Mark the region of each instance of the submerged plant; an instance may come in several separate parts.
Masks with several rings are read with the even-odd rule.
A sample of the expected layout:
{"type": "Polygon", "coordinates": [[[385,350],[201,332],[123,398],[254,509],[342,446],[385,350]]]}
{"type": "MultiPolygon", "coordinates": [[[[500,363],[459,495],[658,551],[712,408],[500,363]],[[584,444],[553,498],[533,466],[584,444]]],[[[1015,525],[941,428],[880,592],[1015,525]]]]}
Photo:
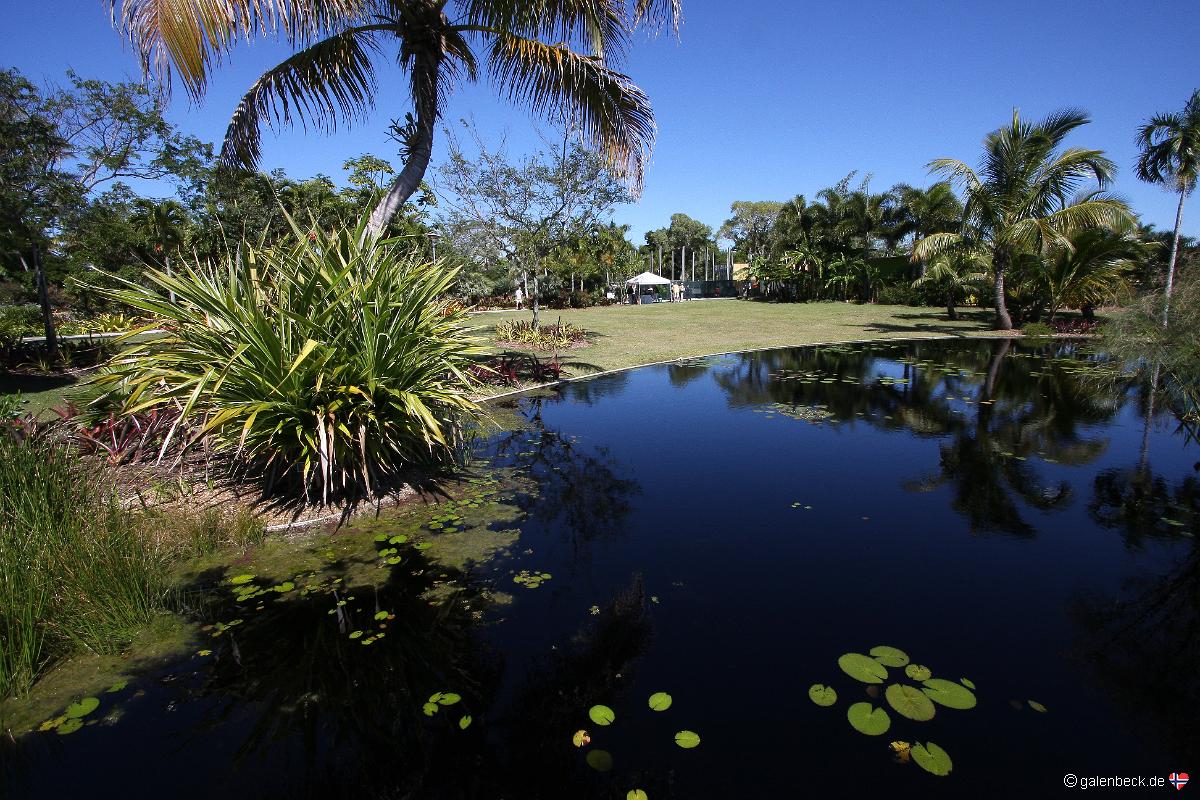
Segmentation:
{"type": "Polygon", "coordinates": [[[116,301],[166,320],[167,335],[129,345],[96,381],[120,399],[126,415],[156,408],[178,408],[182,414],[162,447],[204,441],[265,482],[267,491],[284,485],[324,504],[335,496],[356,499],[387,491],[405,470],[434,468],[450,458],[461,439],[462,425],[479,412],[469,397],[469,365],[481,351],[464,326],[465,314],[445,299],[457,271],[422,260],[395,240],[377,240],[365,235],[362,225],[311,238],[293,223],[294,241],[270,249],[243,244],[220,265],[179,265],[174,275],[148,270],[149,288],[127,282],[123,289],[105,291],[116,301]]]}

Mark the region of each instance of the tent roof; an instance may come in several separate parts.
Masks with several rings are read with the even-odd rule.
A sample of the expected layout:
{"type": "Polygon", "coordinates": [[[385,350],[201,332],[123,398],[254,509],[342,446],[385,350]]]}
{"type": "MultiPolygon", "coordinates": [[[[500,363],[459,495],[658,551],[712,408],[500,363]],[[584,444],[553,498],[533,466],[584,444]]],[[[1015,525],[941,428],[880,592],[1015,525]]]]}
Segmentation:
{"type": "Polygon", "coordinates": [[[669,279],[654,274],[650,272],[644,272],[627,280],[626,284],[657,285],[663,285],[672,283],[669,279]]]}

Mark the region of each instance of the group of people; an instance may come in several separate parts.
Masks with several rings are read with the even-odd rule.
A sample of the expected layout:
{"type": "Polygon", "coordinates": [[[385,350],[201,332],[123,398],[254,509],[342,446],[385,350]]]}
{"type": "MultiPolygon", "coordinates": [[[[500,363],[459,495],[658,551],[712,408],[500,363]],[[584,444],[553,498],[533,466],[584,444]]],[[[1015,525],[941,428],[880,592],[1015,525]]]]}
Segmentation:
{"type": "Polygon", "coordinates": [[[684,285],[680,282],[672,282],[670,285],[670,302],[681,302],[687,299],[684,285]]]}

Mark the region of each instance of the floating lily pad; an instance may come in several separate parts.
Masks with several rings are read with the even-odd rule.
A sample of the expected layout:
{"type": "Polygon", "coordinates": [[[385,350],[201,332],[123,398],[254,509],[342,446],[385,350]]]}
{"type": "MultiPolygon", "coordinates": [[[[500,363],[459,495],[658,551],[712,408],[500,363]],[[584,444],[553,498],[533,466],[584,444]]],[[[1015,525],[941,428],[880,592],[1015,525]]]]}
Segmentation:
{"type": "Polygon", "coordinates": [[[824,707],[832,706],[837,701],[837,694],[834,688],[820,684],[813,684],[808,691],[808,696],[816,705],[824,707]]]}
{"type": "Polygon", "coordinates": [[[590,743],[591,739],[586,730],[581,729],[575,732],[572,737],[572,742],[575,747],[582,747],[585,745],[590,743]]]}
{"type": "Polygon", "coordinates": [[[848,710],[847,715],[848,720],[852,726],[861,733],[871,736],[881,735],[890,728],[890,718],[884,709],[874,707],[871,703],[860,702],[851,705],[848,710]]]}
{"type": "Polygon", "coordinates": [[[100,704],[99,699],[94,697],[86,697],[69,705],[64,712],[68,720],[73,719],[79,719],[85,717],[90,714],[98,708],[100,704]]]}
{"type": "Polygon", "coordinates": [[[349,639],[357,639],[363,636],[363,631],[359,630],[355,630],[349,634],[349,639]]]}
{"type": "Polygon", "coordinates": [[[952,709],[964,710],[972,708],[976,705],[976,697],[971,691],[962,685],[948,680],[935,678],[923,682],[923,691],[930,699],[939,704],[952,709]]]}
{"type": "Polygon", "coordinates": [[[128,684],[128,680],[120,680],[112,685],[107,689],[107,693],[117,693],[122,691],[126,688],[128,684]]]}
{"type": "Polygon", "coordinates": [[[908,664],[910,660],[909,656],[905,652],[893,647],[887,646],[878,646],[871,649],[869,652],[879,663],[889,667],[902,667],[908,664]]]}
{"type": "Polygon", "coordinates": [[[680,747],[686,749],[691,749],[697,747],[700,743],[700,736],[694,732],[686,730],[682,730],[675,734],[675,743],[680,747]]]}
{"type": "Polygon", "coordinates": [[[291,581],[286,581],[274,586],[273,590],[278,593],[286,593],[295,589],[295,584],[291,581]]]}
{"type": "Polygon", "coordinates": [[[587,764],[594,769],[600,772],[608,772],[612,770],[613,766],[613,759],[610,753],[604,750],[593,750],[588,753],[586,760],[587,764]]]}
{"type": "Polygon", "coordinates": [[[251,574],[242,574],[232,577],[229,582],[234,586],[246,584],[255,579],[255,575],[251,574]]]}
{"type": "Polygon", "coordinates": [[[877,660],[858,653],[847,653],[838,658],[839,667],[849,676],[864,683],[878,684],[883,682],[888,676],[886,668],[877,660]]]}
{"type": "Polygon", "coordinates": [[[973,691],[976,689],[975,684],[970,680],[966,678],[961,678],[960,681],[962,684],[973,691]]]}
{"type": "Polygon", "coordinates": [[[912,759],[921,767],[932,774],[938,776],[946,776],[952,771],[953,765],[950,756],[938,745],[932,742],[928,742],[924,744],[917,744],[911,748],[912,759]]]}
{"type": "Polygon", "coordinates": [[[472,717],[469,715],[464,715],[459,719],[458,725],[461,730],[465,730],[471,725],[472,721],[472,717]]]}
{"type": "Polygon", "coordinates": [[[911,663],[905,667],[905,674],[911,679],[920,682],[927,680],[931,677],[931,672],[927,666],[911,663]]]}
{"type": "Polygon", "coordinates": [[[935,708],[933,702],[920,690],[912,686],[897,684],[890,684],[885,691],[885,696],[888,702],[896,712],[909,719],[916,721],[927,721],[933,718],[935,714],[935,708]]]}
{"type": "Polygon", "coordinates": [[[633,789],[628,792],[626,796],[626,800],[648,800],[648,796],[646,792],[640,789],[633,789]]]}
{"type": "Polygon", "coordinates": [[[653,694],[649,697],[648,704],[651,710],[656,711],[664,711],[670,708],[673,702],[672,696],[664,692],[658,692],[653,694]]]}
{"type": "Polygon", "coordinates": [[[1043,713],[1047,713],[1047,708],[1042,704],[1036,701],[1031,700],[1027,701],[1030,708],[1038,712],[1043,713]]]}
{"type": "Polygon", "coordinates": [[[71,718],[66,720],[54,728],[58,735],[68,735],[81,729],[84,723],[81,718],[71,718]]]}
{"type": "Polygon", "coordinates": [[[438,711],[439,706],[435,703],[431,702],[428,702],[423,705],[422,709],[424,714],[431,717],[438,711]]]}
{"type": "Polygon", "coordinates": [[[442,694],[436,702],[440,705],[447,706],[457,704],[461,699],[460,695],[450,692],[442,694]]]}
{"type": "Polygon", "coordinates": [[[390,537],[388,540],[389,544],[395,545],[402,544],[408,541],[408,536],[401,534],[390,537]]]}
{"type": "Polygon", "coordinates": [[[588,714],[590,719],[598,725],[603,726],[611,725],[615,720],[615,714],[612,709],[604,705],[595,705],[589,709],[588,714]]]}

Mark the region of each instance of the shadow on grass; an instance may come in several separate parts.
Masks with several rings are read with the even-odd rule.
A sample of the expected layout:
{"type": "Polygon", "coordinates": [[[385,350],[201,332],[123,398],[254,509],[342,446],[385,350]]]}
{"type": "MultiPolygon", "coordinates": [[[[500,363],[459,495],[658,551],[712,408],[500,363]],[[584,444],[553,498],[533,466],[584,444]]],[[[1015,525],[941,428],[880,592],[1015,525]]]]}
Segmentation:
{"type": "Polygon", "coordinates": [[[895,314],[893,319],[912,322],[873,322],[862,325],[863,330],[874,333],[907,334],[912,333],[932,333],[959,336],[965,336],[978,332],[980,326],[987,330],[991,315],[985,311],[959,312],[959,319],[955,322],[951,322],[942,315],[931,312],[919,312],[895,314]]]}

